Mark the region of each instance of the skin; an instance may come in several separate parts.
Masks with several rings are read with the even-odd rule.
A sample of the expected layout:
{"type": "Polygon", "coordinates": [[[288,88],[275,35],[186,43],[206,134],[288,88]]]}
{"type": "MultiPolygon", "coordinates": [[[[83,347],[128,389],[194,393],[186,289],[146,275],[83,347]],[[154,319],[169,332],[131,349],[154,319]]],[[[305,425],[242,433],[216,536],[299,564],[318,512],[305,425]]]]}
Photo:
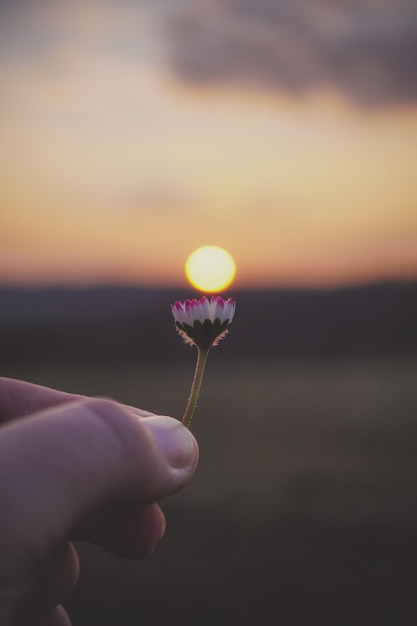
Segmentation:
{"type": "Polygon", "coordinates": [[[70,626],[70,619],[60,604],[74,589],[78,579],[79,562],[71,540],[80,539],[96,543],[115,554],[131,558],[142,558],[151,554],[164,534],[165,519],[157,501],[185,486],[192,477],[198,463],[198,448],[194,437],[179,421],[167,416],[158,416],[105,399],[90,399],[10,379],[0,378],[0,624],[7,626],[70,626]]]}

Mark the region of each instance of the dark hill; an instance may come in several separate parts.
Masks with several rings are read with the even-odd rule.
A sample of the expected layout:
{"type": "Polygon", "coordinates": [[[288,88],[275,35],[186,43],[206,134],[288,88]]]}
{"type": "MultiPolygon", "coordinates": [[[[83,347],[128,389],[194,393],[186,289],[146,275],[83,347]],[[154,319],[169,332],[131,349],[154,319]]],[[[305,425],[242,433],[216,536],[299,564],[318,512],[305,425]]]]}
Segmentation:
{"type": "MultiPolygon", "coordinates": [[[[222,358],[232,357],[247,358],[301,357],[305,358],[351,356],[396,356],[417,354],[417,283],[394,283],[338,289],[316,290],[239,291],[232,294],[237,302],[237,311],[230,335],[222,346],[222,358]]],[[[32,290],[0,289],[0,329],[1,363],[38,359],[156,359],[189,358],[185,347],[175,333],[169,306],[174,300],[194,296],[188,290],[102,287],[91,289],[65,289],[61,288],[32,290]]]]}

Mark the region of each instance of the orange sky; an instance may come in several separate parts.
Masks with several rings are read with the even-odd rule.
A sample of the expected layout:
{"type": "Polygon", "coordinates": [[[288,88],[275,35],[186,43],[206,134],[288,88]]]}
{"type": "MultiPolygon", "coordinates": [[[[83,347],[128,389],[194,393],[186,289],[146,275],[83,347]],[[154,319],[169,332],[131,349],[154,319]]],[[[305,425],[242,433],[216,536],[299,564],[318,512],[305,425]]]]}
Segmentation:
{"type": "Polygon", "coordinates": [[[232,253],[237,263],[236,286],[324,285],[387,279],[417,278],[417,177],[416,172],[417,108],[412,101],[357,105],[336,84],[319,83],[300,96],[275,85],[255,86],[244,81],[213,81],[206,85],[189,80],[170,66],[162,30],[164,3],[156,3],[155,10],[133,9],[130,3],[69,2],[59,5],[39,0],[36,13],[28,9],[6,15],[9,35],[0,54],[0,284],[124,283],[164,285],[184,283],[184,263],[190,251],[204,244],[217,244],[232,253]],[[131,23],[135,25],[133,43],[128,46],[131,23]]]}

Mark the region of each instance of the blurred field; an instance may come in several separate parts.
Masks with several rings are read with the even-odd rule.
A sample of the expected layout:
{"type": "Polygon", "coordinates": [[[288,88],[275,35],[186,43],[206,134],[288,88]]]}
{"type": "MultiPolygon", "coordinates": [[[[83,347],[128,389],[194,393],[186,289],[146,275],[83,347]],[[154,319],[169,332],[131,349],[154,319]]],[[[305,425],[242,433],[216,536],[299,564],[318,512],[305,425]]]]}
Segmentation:
{"type": "MultiPolygon", "coordinates": [[[[417,622],[417,361],[413,359],[290,360],[286,361],[221,360],[221,347],[211,356],[193,428],[201,447],[201,462],[194,480],[186,490],[162,503],[168,519],[167,535],[150,560],[137,562],[116,558],[93,546],[78,544],[82,566],[80,585],[67,607],[75,626],[157,626],[169,623],[190,626],[266,623],[281,626],[414,626],[417,622]]],[[[184,407],[192,377],[194,355],[190,353],[189,363],[128,367],[92,364],[22,363],[6,373],[70,391],[107,396],[157,412],[180,416],[184,407]]]]}

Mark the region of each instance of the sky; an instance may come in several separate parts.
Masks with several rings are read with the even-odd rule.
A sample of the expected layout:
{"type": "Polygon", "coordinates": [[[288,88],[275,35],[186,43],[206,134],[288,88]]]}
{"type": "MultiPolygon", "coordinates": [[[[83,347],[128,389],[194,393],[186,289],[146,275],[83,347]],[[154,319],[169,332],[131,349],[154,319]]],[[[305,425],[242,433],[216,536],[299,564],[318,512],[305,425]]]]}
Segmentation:
{"type": "Polygon", "coordinates": [[[184,265],[188,255],[201,245],[220,245],[230,252],[237,263],[237,287],[282,287],[325,286],[417,278],[417,76],[417,11],[414,0],[192,0],[0,0],[0,285],[108,284],[185,285],[184,265]]]}

